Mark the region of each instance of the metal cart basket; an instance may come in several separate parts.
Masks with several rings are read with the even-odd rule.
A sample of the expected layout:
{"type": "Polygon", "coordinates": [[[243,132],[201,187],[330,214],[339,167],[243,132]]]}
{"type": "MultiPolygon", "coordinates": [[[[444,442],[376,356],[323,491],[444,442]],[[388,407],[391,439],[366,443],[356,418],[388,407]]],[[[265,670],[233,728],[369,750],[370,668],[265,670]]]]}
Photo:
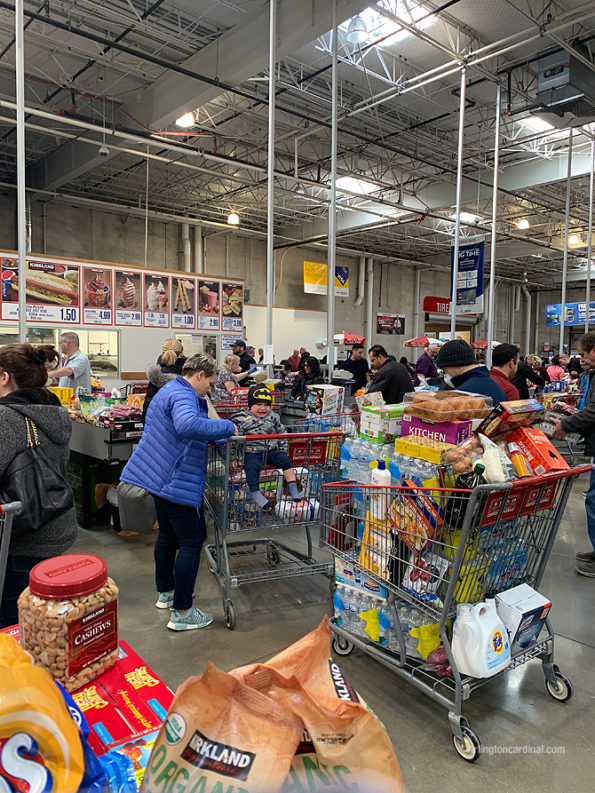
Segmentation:
{"type": "Polygon", "coordinates": [[[11,534],[13,518],[21,510],[22,506],[21,502],[12,502],[0,506],[0,598],[3,591],[11,534]]]}
{"type": "Polygon", "coordinates": [[[205,492],[205,507],[214,520],[214,542],[205,548],[209,570],[215,574],[223,592],[223,604],[227,628],[234,629],[236,621],[231,589],[247,583],[322,573],[331,576],[332,563],[314,558],[310,527],[319,521],[321,484],[337,480],[343,432],[336,432],[288,433],[280,435],[237,436],[210,447],[205,492]],[[260,489],[269,499],[268,509],[260,509],[249,496],[244,468],[245,457],[256,444],[262,457],[260,476],[260,489]],[[267,459],[281,445],[286,450],[295,469],[303,500],[296,503],[289,498],[282,472],[267,459]],[[269,535],[279,529],[288,529],[303,528],[306,545],[304,553],[269,535]],[[250,538],[239,539],[242,535],[250,538]]]}
{"type": "MultiPolygon", "coordinates": [[[[431,490],[412,486],[387,487],[334,483],[322,486],[320,546],[331,550],[335,558],[334,615],[331,621],[333,651],[345,656],[358,647],[447,708],[455,748],[462,758],[471,762],[480,757],[480,742],[462,714],[462,702],[491,678],[470,678],[459,673],[448,638],[458,602],[476,603],[522,583],[539,588],[574,479],[593,468],[589,465],[497,485],[481,485],[471,491],[442,488],[431,490]],[[428,637],[442,645],[447,657],[443,671],[428,664],[420,650],[428,637]],[[359,614],[376,606],[384,612],[388,629],[371,636],[359,614]]],[[[554,663],[554,635],[548,618],[540,634],[523,651],[513,652],[510,665],[501,674],[534,658],[541,659],[548,693],[562,703],[571,697],[572,685],[554,663]]]]}

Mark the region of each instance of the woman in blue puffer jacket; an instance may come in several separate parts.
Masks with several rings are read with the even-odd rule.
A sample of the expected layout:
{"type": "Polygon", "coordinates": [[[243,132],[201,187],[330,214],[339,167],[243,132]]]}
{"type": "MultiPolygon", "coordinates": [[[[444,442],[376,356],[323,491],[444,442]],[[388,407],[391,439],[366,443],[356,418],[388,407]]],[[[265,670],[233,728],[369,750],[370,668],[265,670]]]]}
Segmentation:
{"type": "Polygon", "coordinates": [[[206,532],[203,504],[203,494],[206,476],[208,443],[224,440],[238,432],[232,421],[209,419],[206,397],[216,376],[216,362],[207,354],[197,354],[186,360],[180,376],[163,386],[154,397],[147,413],[144,433],[139,444],[122,472],[121,480],[145,489],[154,496],[159,527],[154,551],[158,597],[155,607],[172,610],[168,628],[179,631],[205,627],[212,622],[212,616],[192,606],[193,591],[199,565],[199,559],[206,532]]]}

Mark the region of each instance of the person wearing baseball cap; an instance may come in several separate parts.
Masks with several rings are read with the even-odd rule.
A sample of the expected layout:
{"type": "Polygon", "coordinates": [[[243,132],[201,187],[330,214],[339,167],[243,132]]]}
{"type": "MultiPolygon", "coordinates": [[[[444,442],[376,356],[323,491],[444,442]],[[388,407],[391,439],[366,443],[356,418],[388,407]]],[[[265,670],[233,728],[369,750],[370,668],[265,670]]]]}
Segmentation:
{"type": "Polygon", "coordinates": [[[255,365],[255,360],[247,353],[246,344],[242,339],[236,339],[232,346],[232,350],[233,354],[238,356],[240,360],[240,368],[241,372],[245,372],[249,371],[252,365],[255,365]]]}
{"type": "MultiPolygon", "coordinates": [[[[260,490],[260,471],[268,465],[281,469],[291,497],[295,501],[301,501],[302,497],[297,484],[295,471],[287,452],[287,442],[280,439],[263,439],[247,440],[244,449],[244,468],[251,498],[261,508],[268,509],[273,505],[260,490]]],[[[271,389],[263,385],[253,385],[248,391],[248,410],[242,410],[232,416],[231,420],[236,426],[240,435],[278,435],[286,433],[286,428],[281,422],[278,414],[271,410],[273,401],[271,389]]]]}
{"type": "Polygon", "coordinates": [[[484,395],[492,398],[494,406],[507,399],[505,394],[498,384],[491,379],[489,371],[486,366],[477,363],[473,349],[462,338],[446,342],[439,351],[436,357],[436,365],[443,370],[445,383],[455,389],[462,391],[484,395]]]}

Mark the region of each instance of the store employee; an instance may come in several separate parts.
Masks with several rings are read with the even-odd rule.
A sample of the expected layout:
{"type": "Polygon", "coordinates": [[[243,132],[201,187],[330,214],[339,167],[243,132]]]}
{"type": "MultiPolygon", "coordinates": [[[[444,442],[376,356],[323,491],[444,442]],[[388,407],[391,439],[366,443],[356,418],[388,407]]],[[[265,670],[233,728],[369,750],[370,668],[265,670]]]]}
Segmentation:
{"type": "Polygon", "coordinates": [[[91,380],[90,363],[88,357],[79,350],[79,338],[77,333],[69,331],[62,334],[60,341],[61,351],[65,359],[63,366],[49,372],[49,376],[55,378],[59,378],[59,387],[73,388],[74,394],[77,395],[77,388],[84,388],[88,394],[91,394],[91,380]]]}

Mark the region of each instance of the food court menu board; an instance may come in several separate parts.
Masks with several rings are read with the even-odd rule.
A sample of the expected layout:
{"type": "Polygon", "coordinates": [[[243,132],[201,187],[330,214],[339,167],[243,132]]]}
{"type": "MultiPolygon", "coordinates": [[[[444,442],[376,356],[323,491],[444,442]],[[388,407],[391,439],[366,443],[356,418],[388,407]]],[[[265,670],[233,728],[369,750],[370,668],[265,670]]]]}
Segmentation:
{"type": "Polygon", "coordinates": [[[112,325],[112,270],[100,267],[82,267],[82,274],[83,324],[98,325],[112,325]]]}
{"type": "Polygon", "coordinates": [[[222,330],[227,332],[231,331],[236,332],[241,336],[243,328],[243,313],[244,291],[243,284],[241,283],[227,281],[222,283],[222,330]]]}
{"type": "Polygon", "coordinates": [[[217,331],[220,329],[221,282],[216,281],[209,281],[200,279],[198,282],[198,329],[211,330],[217,331]]]}
{"type": "Polygon", "coordinates": [[[142,301],[142,292],[141,273],[134,271],[115,270],[115,324],[123,326],[142,326],[142,313],[141,309],[142,301]]]}
{"type": "MultiPolygon", "coordinates": [[[[235,337],[242,334],[244,290],[242,282],[213,280],[206,276],[174,275],[152,270],[128,269],[101,263],[55,260],[45,256],[26,260],[26,296],[27,318],[29,322],[59,325],[118,326],[168,328],[230,333],[235,337]]],[[[11,253],[0,255],[0,269],[2,289],[0,318],[5,321],[18,321],[19,278],[17,257],[11,253]]]]}
{"type": "Polygon", "coordinates": [[[196,316],[195,312],[196,286],[196,279],[185,276],[174,276],[172,279],[172,293],[171,320],[172,328],[190,329],[194,329],[196,316]]]}
{"type": "MultiPolygon", "coordinates": [[[[57,263],[29,260],[26,266],[25,290],[27,319],[30,323],[79,324],[80,300],[79,290],[80,266],[68,263],[57,263]]],[[[18,307],[19,291],[22,287],[18,274],[17,259],[2,259],[1,268],[2,292],[2,320],[18,320],[18,307]]]]}
{"type": "Polygon", "coordinates": [[[165,275],[157,274],[148,274],[144,273],[144,327],[168,328],[170,324],[169,317],[170,289],[170,277],[165,275]]]}

